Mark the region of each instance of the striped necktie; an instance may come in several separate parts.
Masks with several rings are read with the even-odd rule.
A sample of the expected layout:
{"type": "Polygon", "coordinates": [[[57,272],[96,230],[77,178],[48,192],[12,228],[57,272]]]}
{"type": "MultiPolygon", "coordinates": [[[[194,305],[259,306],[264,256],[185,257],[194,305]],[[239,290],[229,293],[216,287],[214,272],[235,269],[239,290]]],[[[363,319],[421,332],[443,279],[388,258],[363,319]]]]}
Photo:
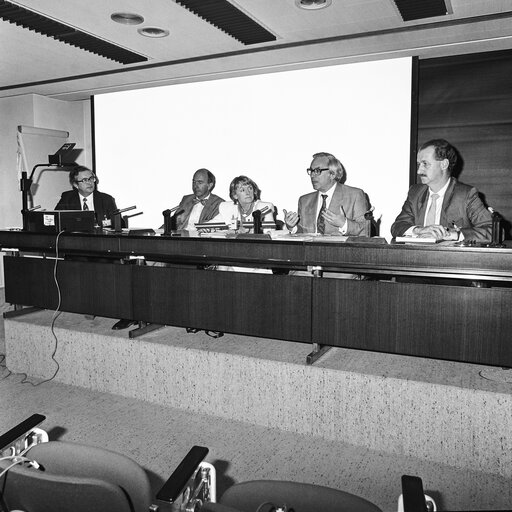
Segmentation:
{"type": "Polygon", "coordinates": [[[326,209],[326,204],[327,194],[322,194],[322,205],[317,218],[317,233],[322,234],[324,234],[325,230],[325,220],[322,214],[326,209]]]}
{"type": "Polygon", "coordinates": [[[88,211],[89,209],[88,205],[87,204],[87,198],[84,198],[83,201],[83,211],[88,211]]]}

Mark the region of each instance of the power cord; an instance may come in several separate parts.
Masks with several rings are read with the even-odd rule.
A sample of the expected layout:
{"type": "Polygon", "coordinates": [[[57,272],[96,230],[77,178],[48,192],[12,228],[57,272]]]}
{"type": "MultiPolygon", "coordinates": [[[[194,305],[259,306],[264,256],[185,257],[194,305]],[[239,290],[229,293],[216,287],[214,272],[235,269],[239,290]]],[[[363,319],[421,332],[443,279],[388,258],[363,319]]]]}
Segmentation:
{"type": "Polygon", "coordinates": [[[52,318],[50,329],[55,342],[54,345],[54,349],[50,358],[56,363],[56,369],[53,375],[49,378],[36,383],[29,381],[26,373],[18,373],[21,375],[26,375],[20,383],[23,384],[29,384],[35,387],[52,380],[55,378],[61,367],[55,357],[58,347],[58,339],[55,333],[55,322],[61,313],[60,309],[62,301],[61,291],[57,276],[57,270],[59,258],[59,238],[66,230],[61,230],[56,237],[55,252],[56,250],[55,261],[53,271],[53,278],[57,289],[58,297],[58,302],[57,307],[54,312],[52,318]]]}
{"type": "Polygon", "coordinates": [[[0,458],[0,461],[5,460],[12,460],[13,463],[6,467],[0,474],[0,478],[5,474],[13,467],[17,465],[25,462],[35,469],[39,469],[40,465],[35,461],[19,455],[14,456],[9,456],[0,458]]]}

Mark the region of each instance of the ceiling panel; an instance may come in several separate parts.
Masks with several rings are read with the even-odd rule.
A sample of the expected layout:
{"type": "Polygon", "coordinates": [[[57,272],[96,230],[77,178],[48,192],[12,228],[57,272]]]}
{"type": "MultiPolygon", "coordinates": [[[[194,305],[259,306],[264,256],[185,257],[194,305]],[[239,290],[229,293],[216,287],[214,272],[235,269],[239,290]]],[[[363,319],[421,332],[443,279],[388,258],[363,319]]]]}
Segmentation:
{"type": "Polygon", "coordinates": [[[447,0],[453,13],[440,17],[404,22],[393,0],[333,0],[330,7],[317,11],[308,11],[297,8],[294,0],[228,0],[234,5],[277,36],[276,41],[245,45],[172,0],[153,0],[147,3],[136,0],[89,0],[85,2],[74,0],[21,0],[14,3],[42,13],[51,18],[147,57],[147,63],[122,65],[0,20],[0,97],[30,92],[72,99],[85,97],[95,90],[104,91],[204,79],[219,76],[223,73],[256,72],[288,68],[303,60],[313,63],[345,62],[407,55],[434,56],[512,48],[512,0],[447,0]],[[114,12],[135,12],[145,17],[142,26],[117,25],[109,17],[114,12]],[[154,26],[169,30],[170,37],[155,39],[143,37],[137,32],[137,28],[154,26]]]}

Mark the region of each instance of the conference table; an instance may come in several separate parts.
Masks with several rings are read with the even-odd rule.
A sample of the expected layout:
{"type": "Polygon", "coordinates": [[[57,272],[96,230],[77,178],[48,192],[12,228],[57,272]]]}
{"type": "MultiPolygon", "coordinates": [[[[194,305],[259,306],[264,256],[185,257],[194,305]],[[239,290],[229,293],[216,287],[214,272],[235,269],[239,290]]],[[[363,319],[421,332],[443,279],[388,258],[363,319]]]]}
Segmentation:
{"type": "Polygon", "coordinates": [[[4,252],[5,292],[7,303],[49,309],[59,308],[64,311],[115,318],[130,318],[147,324],[168,325],[308,343],[318,347],[340,347],[501,366],[512,367],[512,347],[510,329],[512,318],[512,248],[468,246],[385,243],[383,238],[351,238],[341,241],[334,237],[225,238],[146,235],[126,233],[70,233],[56,234],[1,230],[0,246],[4,252]],[[214,271],[220,267],[246,267],[248,272],[214,271]],[[253,272],[261,267],[269,273],[253,272]]]}

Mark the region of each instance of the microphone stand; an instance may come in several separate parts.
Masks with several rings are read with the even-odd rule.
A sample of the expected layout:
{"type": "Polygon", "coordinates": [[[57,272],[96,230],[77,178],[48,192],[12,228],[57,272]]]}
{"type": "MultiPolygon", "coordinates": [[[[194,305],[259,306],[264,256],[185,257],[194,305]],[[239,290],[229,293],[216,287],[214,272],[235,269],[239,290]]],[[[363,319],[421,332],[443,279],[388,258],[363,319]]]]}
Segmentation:
{"type": "Polygon", "coordinates": [[[26,231],[28,227],[28,220],[26,214],[30,210],[28,206],[30,189],[33,183],[33,176],[35,172],[38,167],[53,167],[57,164],[46,163],[42,164],[38,164],[34,166],[31,173],[29,178],[26,171],[22,171],[21,176],[20,183],[20,187],[22,194],[22,208],[21,212],[22,214],[23,230],[26,231]]]}
{"type": "Polygon", "coordinates": [[[119,209],[113,212],[114,230],[116,232],[122,232],[122,219],[121,214],[127,211],[133,210],[137,207],[135,205],[123,209],[119,209]]]}

